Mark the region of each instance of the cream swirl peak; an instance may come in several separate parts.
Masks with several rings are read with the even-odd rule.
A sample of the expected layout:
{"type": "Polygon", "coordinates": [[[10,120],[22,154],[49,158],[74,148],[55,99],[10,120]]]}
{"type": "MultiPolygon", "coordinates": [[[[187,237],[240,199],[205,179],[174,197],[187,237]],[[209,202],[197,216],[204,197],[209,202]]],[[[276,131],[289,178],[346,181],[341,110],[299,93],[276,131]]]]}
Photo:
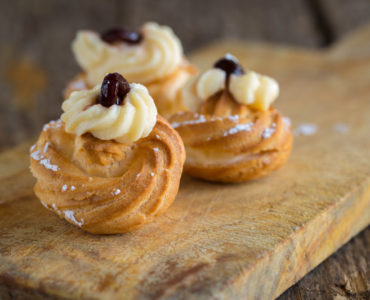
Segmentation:
{"type": "Polygon", "coordinates": [[[171,28],[153,23],[145,23],[140,31],[140,37],[136,43],[126,42],[122,39],[113,43],[109,43],[104,40],[96,33],[92,31],[79,31],[75,39],[72,44],[72,49],[78,62],[87,75],[87,80],[90,85],[95,85],[100,83],[106,73],[116,71],[125,75],[129,82],[133,82],[148,83],[162,78],[173,73],[182,62],[183,56],[183,50],[180,41],[171,28]]]}
{"type": "Polygon", "coordinates": [[[115,73],[107,75],[104,79],[103,84],[96,85],[93,89],[73,92],[67,100],[63,103],[62,108],[64,112],[60,117],[65,124],[66,132],[75,134],[79,136],[89,132],[95,137],[102,140],[115,140],[122,143],[127,143],[132,142],[149,135],[155,125],[157,117],[157,110],[153,100],[144,86],[140,84],[133,83],[129,84],[121,75],[115,73]]]}
{"type": "Polygon", "coordinates": [[[191,110],[195,110],[199,103],[206,100],[213,95],[220,91],[227,89],[238,103],[248,105],[253,108],[260,110],[267,110],[277,97],[279,93],[279,85],[274,79],[257,73],[253,71],[244,72],[237,59],[230,54],[226,54],[225,57],[217,61],[212,68],[190,79],[183,89],[182,93],[185,105],[191,110]]]}

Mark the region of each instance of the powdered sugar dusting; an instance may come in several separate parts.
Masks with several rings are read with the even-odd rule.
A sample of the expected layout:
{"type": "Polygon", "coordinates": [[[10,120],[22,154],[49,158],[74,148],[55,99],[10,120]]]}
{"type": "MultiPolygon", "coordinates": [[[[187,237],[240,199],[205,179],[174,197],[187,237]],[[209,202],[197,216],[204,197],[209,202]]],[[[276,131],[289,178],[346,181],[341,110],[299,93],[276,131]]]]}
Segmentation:
{"type": "Polygon", "coordinates": [[[47,204],[42,201],[40,201],[43,206],[48,209],[50,209],[47,204]]]}
{"type": "Polygon", "coordinates": [[[50,142],[46,142],[43,149],[43,152],[46,153],[50,144],[50,142]]]}
{"type": "Polygon", "coordinates": [[[30,148],[30,152],[34,152],[32,151],[36,148],[36,144],[32,145],[30,148]]]}
{"type": "Polygon", "coordinates": [[[172,127],[175,128],[182,126],[197,124],[203,123],[207,121],[204,115],[200,115],[198,119],[192,120],[181,122],[176,122],[172,123],[172,127]]]}
{"type": "Polygon", "coordinates": [[[45,124],[43,127],[43,131],[47,131],[50,127],[50,125],[49,124],[45,124]]]}
{"type": "Polygon", "coordinates": [[[229,116],[228,117],[228,118],[230,121],[237,122],[239,121],[239,115],[231,115],[229,116]]]}
{"type": "Polygon", "coordinates": [[[273,123],[271,127],[267,128],[265,128],[262,134],[262,137],[265,139],[267,139],[271,137],[275,131],[276,125],[276,123],[273,123]]]}
{"type": "Polygon", "coordinates": [[[44,157],[43,156],[39,150],[36,151],[31,153],[30,156],[35,160],[40,160],[44,157]]]}
{"type": "Polygon", "coordinates": [[[50,128],[57,128],[62,126],[62,123],[60,119],[56,120],[51,121],[43,126],[43,131],[47,131],[50,128]]]}
{"type": "Polygon", "coordinates": [[[157,153],[159,152],[159,149],[156,147],[155,148],[154,146],[153,151],[157,153]]]}
{"type": "Polygon", "coordinates": [[[118,189],[114,189],[116,190],[112,192],[112,195],[119,195],[121,192],[121,190],[117,188],[118,189]]]}
{"type": "Polygon", "coordinates": [[[254,123],[252,122],[248,123],[242,124],[237,124],[236,126],[231,128],[227,131],[224,134],[224,136],[232,135],[240,132],[243,131],[247,132],[251,130],[254,123]]]}
{"type": "MultiPolygon", "coordinates": [[[[61,191],[64,192],[68,190],[68,185],[66,184],[65,183],[62,187],[61,191]]],[[[71,192],[72,191],[76,190],[76,188],[73,184],[70,188],[71,192]]]]}
{"type": "Polygon", "coordinates": [[[54,210],[59,216],[61,213],[61,212],[58,208],[54,202],[51,206],[51,207],[45,203],[41,201],[40,201],[43,206],[49,210],[53,211],[51,210],[54,210]]]}
{"type": "Polygon", "coordinates": [[[40,164],[44,166],[45,168],[53,171],[56,172],[59,168],[58,166],[50,163],[50,160],[45,158],[45,159],[40,160],[40,164]]]}
{"type": "Polygon", "coordinates": [[[61,215],[62,212],[60,211],[55,203],[54,204],[53,202],[52,207],[57,214],[60,215],[61,215]]]}
{"type": "Polygon", "coordinates": [[[37,151],[31,153],[30,156],[35,160],[40,161],[40,164],[44,166],[46,168],[50,170],[55,171],[59,170],[59,168],[57,165],[51,164],[50,159],[45,158],[38,149],[37,151]]]}
{"type": "Polygon", "coordinates": [[[338,124],[334,124],[332,130],[333,128],[333,131],[344,134],[349,132],[349,125],[344,123],[336,123],[338,124]]]}
{"type": "Polygon", "coordinates": [[[293,135],[296,136],[304,135],[305,136],[310,136],[316,133],[318,129],[318,126],[314,124],[310,123],[306,123],[302,124],[298,127],[293,130],[293,135]]]}
{"type": "MultiPolygon", "coordinates": [[[[207,122],[212,122],[225,120],[225,118],[223,117],[213,117],[207,120],[204,115],[202,115],[194,114],[195,117],[198,117],[198,119],[191,120],[180,122],[175,122],[171,124],[173,128],[177,128],[177,127],[190,125],[199,124],[207,122]]],[[[231,115],[226,118],[227,119],[235,123],[239,121],[239,115],[231,115]]]]}
{"type": "Polygon", "coordinates": [[[79,221],[75,218],[74,213],[74,211],[70,210],[65,210],[64,212],[65,218],[71,220],[72,222],[80,227],[84,224],[84,219],[82,219],[79,221]]]}

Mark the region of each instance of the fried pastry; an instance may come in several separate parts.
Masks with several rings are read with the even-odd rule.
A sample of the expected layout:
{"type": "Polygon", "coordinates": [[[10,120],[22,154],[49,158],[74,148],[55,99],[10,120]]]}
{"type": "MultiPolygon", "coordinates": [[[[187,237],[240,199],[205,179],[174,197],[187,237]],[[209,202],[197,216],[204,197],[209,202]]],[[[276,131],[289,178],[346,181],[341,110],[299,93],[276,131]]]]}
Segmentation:
{"type": "Polygon", "coordinates": [[[292,143],[292,137],[289,119],[283,117],[271,104],[279,94],[279,87],[276,81],[271,78],[256,73],[252,71],[244,72],[236,58],[229,54],[215,63],[214,67],[190,79],[183,89],[183,95],[184,101],[188,108],[187,112],[180,112],[172,116],[170,121],[175,129],[180,133],[185,145],[186,153],[185,172],[195,177],[211,181],[224,182],[241,182],[262,177],[281,167],[286,161],[291,151],[292,143]]]}
{"type": "Polygon", "coordinates": [[[177,193],[185,157],[184,147],[181,138],[165,119],[158,114],[153,100],[145,87],[140,84],[129,83],[120,75],[116,73],[106,75],[102,84],[96,85],[93,89],[73,92],[67,100],[63,102],[61,120],[51,122],[45,125],[37,142],[30,150],[32,174],[38,179],[34,191],[44,206],[69,222],[91,233],[104,234],[123,233],[134,229],[144,224],[152,221],[154,217],[164,212],[174,200],[177,193]]]}
{"type": "Polygon", "coordinates": [[[196,70],[184,57],[181,42],[169,27],[159,25],[155,23],[145,23],[139,32],[129,31],[121,28],[111,29],[100,35],[92,31],[79,31],[71,46],[77,61],[84,72],[69,83],[66,89],[66,98],[72,91],[92,87],[100,82],[107,72],[121,72],[129,82],[137,82],[145,85],[153,98],[160,114],[166,116],[185,108],[182,102],[180,90],[185,83],[196,70]]]}

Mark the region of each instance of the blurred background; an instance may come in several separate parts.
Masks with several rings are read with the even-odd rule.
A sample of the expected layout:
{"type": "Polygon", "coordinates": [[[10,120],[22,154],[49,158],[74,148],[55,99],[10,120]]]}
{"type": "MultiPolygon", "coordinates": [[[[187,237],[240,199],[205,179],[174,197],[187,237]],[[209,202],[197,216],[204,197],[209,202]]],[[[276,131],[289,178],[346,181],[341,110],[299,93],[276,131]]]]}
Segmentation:
{"type": "Polygon", "coordinates": [[[0,118],[0,149],[4,149],[35,136],[47,120],[59,118],[64,85],[80,71],[69,47],[78,29],[92,29],[100,32],[112,26],[121,25],[134,29],[149,20],[154,21],[171,26],[182,41],[186,52],[189,53],[218,39],[242,39],[285,44],[299,47],[320,48],[329,46],[348,32],[370,21],[370,0],[230,0],[226,1],[210,0],[107,0],[78,0],[74,1],[54,0],[0,0],[0,118]]]}

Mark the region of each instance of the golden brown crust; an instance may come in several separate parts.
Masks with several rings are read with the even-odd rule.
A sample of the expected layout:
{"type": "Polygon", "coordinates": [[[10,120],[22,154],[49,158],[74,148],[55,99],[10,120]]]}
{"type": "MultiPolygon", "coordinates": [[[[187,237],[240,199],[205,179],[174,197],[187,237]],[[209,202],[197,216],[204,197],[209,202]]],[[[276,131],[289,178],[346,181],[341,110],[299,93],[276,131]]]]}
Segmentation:
{"type": "Polygon", "coordinates": [[[182,65],[177,68],[177,70],[167,77],[157,81],[146,84],[146,86],[150,94],[153,98],[156,104],[159,113],[166,118],[177,112],[187,110],[183,102],[181,91],[182,88],[189,78],[191,76],[197,73],[196,68],[187,62],[185,60],[182,65]]]}
{"type": "Polygon", "coordinates": [[[224,91],[215,95],[200,105],[197,112],[185,112],[174,115],[170,120],[172,124],[180,134],[184,142],[187,154],[184,171],[192,176],[212,181],[227,182],[240,182],[262,177],[281,167],[285,162],[290,153],[292,144],[292,136],[289,122],[273,107],[266,111],[260,111],[254,110],[245,105],[241,105],[234,101],[228,92],[224,91]]]}
{"type": "Polygon", "coordinates": [[[103,142],[90,135],[79,137],[66,133],[62,122],[49,123],[42,132],[36,145],[31,151],[31,171],[38,180],[34,188],[36,194],[44,205],[69,222],[91,233],[107,234],[127,232],[151,221],[156,216],[164,212],[172,203],[177,193],[185,157],[185,153],[181,139],[178,135],[162,117],[158,115],[156,124],[149,136],[129,145],[117,143],[113,141],[103,142]]]}
{"type": "MultiPolygon", "coordinates": [[[[181,89],[189,77],[197,73],[197,69],[185,60],[184,60],[182,64],[172,73],[164,78],[145,84],[157,107],[158,111],[162,116],[167,117],[178,111],[182,111],[186,109],[182,100],[181,89]]],[[[64,92],[65,99],[67,99],[73,91],[82,90],[92,88],[87,82],[85,73],[81,73],[68,83],[64,92]]]]}

